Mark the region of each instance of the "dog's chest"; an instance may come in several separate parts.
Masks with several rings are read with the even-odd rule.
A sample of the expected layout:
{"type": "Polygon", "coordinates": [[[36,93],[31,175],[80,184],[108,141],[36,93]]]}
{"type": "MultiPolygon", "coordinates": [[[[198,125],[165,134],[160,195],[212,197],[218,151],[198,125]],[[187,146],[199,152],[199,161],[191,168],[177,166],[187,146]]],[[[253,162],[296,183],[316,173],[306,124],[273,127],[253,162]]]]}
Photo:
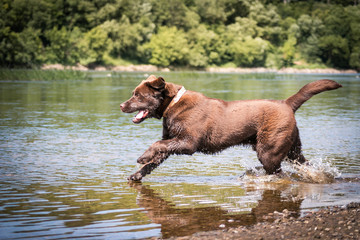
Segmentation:
{"type": "Polygon", "coordinates": [[[176,138],[184,134],[184,127],[182,123],[181,122],[165,118],[163,120],[163,139],[169,139],[176,138]]]}

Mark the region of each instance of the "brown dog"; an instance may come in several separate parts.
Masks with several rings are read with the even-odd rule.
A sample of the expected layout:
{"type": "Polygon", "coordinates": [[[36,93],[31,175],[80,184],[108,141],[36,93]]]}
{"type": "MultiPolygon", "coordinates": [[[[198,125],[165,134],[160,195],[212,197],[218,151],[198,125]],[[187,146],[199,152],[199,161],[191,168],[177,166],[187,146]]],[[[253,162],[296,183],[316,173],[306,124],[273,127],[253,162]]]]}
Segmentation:
{"type": "Polygon", "coordinates": [[[146,80],[141,82],[135,89],[131,98],[120,105],[121,110],[126,113],[140,112],[133,119],[133,123],[139,123],[150,117],[163,118],[163,139],[151,145],[136,162],[143,164],[142,168],[128,178],[134,181],[140,180],[158,166],[168,157],[172,154],[184,154],[191,155],[196,152],[200,152],[209,154],[218,152],[235,145],[250,144],[257,153],[258,158],[269,175],[280,171],[281,162],[284,158],[301,163],[306,161],[301,152],[301,144],[294,114],[300,106],[314,95],[324,91],[336,89],[342,86],[333,80],[319,80],[305,85],[299,92],[285,100],[263,100],[225,101],[217,99],[209,98],[200,93],[185,90],[182,86],[167,82],[161,77],[158,78],[152,75],[146,80]]]}

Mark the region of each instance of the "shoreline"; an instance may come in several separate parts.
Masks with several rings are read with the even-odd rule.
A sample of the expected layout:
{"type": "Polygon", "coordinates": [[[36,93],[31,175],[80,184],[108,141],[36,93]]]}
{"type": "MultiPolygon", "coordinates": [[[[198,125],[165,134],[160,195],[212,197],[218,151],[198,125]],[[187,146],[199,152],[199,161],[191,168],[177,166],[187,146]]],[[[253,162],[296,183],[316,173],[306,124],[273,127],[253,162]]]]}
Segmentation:
{"type": "MultiPolygon", "coordinates": [[[[198,71],[212,73],[267,73],[290,74],[358,74],[357,70],[348,69],[342,70],[331,68],[317,68],[313,69],[307,68],[302,69],[292,68],[273,69],[265,68],[251,68],[217,67],[207,67],[207,68],[199,70],[194,69],[194,71],[198,71]]],[[[82,65],[78,64],[75,66],[66,66],[59,64],[47,64],[49,65],[44,65],[39,69],[44,70],[63,70],[86,71],[104,71],[127,72],[171,72],[181,70],[182,68],[174,69],[159,67],[152,65],[139,65],[117,66],[110,67],[98,66],[92,69],[86,67],[82,65]]]]}
{"type": "MultiPolygon", "coordinates": [[[[360,239],[360,221],[357,220],[360,218],[360,202],[356,203],[351,203],[344,206],[338,206],[323,208],[317,211],[307,211],[304,216],[297,218],[291,217],[292,213],[285,209],[282,213],[277,212],[271,213],[266,216],[271,219],[271,221],[258,223],[256,225],[248,226],[242,226],[234,228],[204,232],[199,232],[189,236],[177,237],[169,238],[172,240],[180,240],[237,239],[244,239],[248,240],[259,239],[267,240],[278,239],[360,239]]],[[[150,238],[153,240],[157,240],[162,238],[150,238]]]]}

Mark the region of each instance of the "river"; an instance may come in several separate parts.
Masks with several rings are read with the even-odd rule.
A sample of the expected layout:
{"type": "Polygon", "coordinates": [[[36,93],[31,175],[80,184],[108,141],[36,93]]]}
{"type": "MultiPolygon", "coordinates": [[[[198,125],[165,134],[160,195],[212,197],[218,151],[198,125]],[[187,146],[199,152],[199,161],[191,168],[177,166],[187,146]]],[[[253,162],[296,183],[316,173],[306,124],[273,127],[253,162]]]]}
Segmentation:
{"type": "Polygon", "coordinates": [[[162,130],[161,120],[149,119],[138,125],[132,123],[133,114],[121,113],[119,104],[129,98],[134,87],[147,77],[147,73],[91,72],[91,78],[84,80],[0,80],[0,239],[66,239],[140,239],[154,237],[184,236],[197,232],[254,224],[267,220],[264,216],[271,212],[289,210],[296,218],[307,211],[327,206],[343,205],[360,199],[360,76],[355,74],[330,75],[292,74],[221,74],[194,72],[154,73],[164,77],[168,81],[183,85],[188,89],[201,92],[208,96],[225,100],[256,99],[284,99],[293,94],[308,82],[325,78],[335,80],[342,84],[343,88],[316,95],[302,106],[296,114],[305,157],[312,163],[306,175],[286,162],[282,167],[287,176],[279,177],[266,175],[256,167],[261,166],[250,147],[233,147],[215,155],[171,156],[160,167],[144,178],[142,184],[128,184],[126,178],[137,169],[136,160],[150,144],[161,138],[162,130]]]}

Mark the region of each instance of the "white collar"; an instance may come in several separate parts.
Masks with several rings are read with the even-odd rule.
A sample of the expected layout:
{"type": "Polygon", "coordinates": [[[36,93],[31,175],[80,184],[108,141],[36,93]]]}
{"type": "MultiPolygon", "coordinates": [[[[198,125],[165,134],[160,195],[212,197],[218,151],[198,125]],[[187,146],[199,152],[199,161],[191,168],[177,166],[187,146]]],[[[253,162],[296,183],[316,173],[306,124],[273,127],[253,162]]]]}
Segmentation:
{"type": "Polygon", "coordinates": [[[185,87],[182,86],[182,87],[178,92],[176,96],[174,98],[170,104],[171,105],[173,105],[177,103],[186,91],[185,87]]]}
{"type": "Polygon", "coordinates": [[[164,114],[174,105],[178,102],[185,93],[188,90],[184,89],[186,88],[182,86],[180,90],[177,92],[176,96],[172,99],[170,103],[164,112],[164,114]]]}

